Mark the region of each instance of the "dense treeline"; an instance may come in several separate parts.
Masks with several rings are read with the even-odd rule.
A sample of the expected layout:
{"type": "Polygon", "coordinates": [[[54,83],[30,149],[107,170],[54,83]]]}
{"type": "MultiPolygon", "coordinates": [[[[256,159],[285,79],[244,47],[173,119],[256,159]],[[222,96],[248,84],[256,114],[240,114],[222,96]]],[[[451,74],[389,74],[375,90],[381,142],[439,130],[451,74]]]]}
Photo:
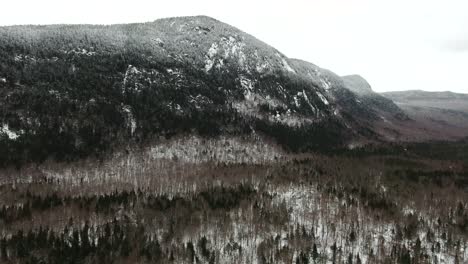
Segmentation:
{"type": "Polygon", "coordinates": [[[33,213],[60,207],[77,207],[86,211],[111,215],[116,214],[121,206],[127,207],[139,201],[144,208],[160,211],[174,210],[185,211],[190,215],[190,211],[200,210],[201,208],[222,209],[228,210],[238,206],[242,200],[250,198],[256,191],[250,186],[242,184],[238,186],[232,187],[215,186],[187,199],[180,197],[169,197],[165,194],[157,196],[145,194],[140,190],[134,191],[115,192],[96,196],[74,197],[60,197],[55,193],[43,196],[39,195],[34,195],[29,192],[19,197],[20,199],[26,201],[20,205],[4,206],[0,207],[0,220],[7,224],[24,219],[31,220],[33,213]]]}
{"type": "MultiPolygon", "coordinates": [[[[461,178],[466,177],[466,170],[455,160],[449,161],[418,159],[403,161],[396,156],[370,156],[363,158],[312,156],[305,155],[290,161],[279,161],[273,164],[256,165],[238,164],[198,165],[202,169],[193,175],[157,175],[152,183],[138,187],[134,184],[112,185],[97,185],[93,179],[73,185],[51,179],[36,179],[31,183],[6,184],[1,186],[0,229],[0,257],[4,263],[26,262],[35,263],[95,263],[99,262],[128,263],[253,263],[408,263],[415,264],[445,262],[462,263],[468,258],[466,254],[468,230],[468,207],[465,187],[455,183],[453,178],[441,169],[451,164],[454,174],[461,178]],[[444,174],[442,182],[423,180],[444,174]],[[407,180],[417,174],[420,180],[407,180]]],[[[183,171],[184,163],[179,161],[177,167],[183,171]]],[[[103,164],[102,176],[108,175],[103,164]]],[[[138,177],[132,172],[127,170],[129,176],[138,177]]],[[[130,163],[126,166],[144,166],[130,163]]]]}
{"type": "Polygon", "coordinates": [[[292,128],[286,125],[275,123],[269,123],[261,120],[257,120],[255,128],[274,139],[283,147],[288,150],[294,152],[312,152],[314,151],[327,153],[340,153],[341,147],[350,139],[346,135],[342,133],[344,129],[343,125],[335,120],[331,119],[328,122],[312,124],[306,124],[296,128],[292,128]]]}
{"type": "MultiPolygon", "coordinates": [[[[423,142],[393,143],[369,144],[352,148],[344,148],[339,151],[332,150],[328,154],[363,158],[376,155],[398,156],[406,158],[423,158],[445,160],[459,160],[468,164],[468,159],[466,155],[468,151],[468,138],[456,141],[435,141],[423,142]]],[[[326,149],[323,153],[327,153],[326,149]]],[[[400,162],[404,162],[402,158],[400,162]]]]}

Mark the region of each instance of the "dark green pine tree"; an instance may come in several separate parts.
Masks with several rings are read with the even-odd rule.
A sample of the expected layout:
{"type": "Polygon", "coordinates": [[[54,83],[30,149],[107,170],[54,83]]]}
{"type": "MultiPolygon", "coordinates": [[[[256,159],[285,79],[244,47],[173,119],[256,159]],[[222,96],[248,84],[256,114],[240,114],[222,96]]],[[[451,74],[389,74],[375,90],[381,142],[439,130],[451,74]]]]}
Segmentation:
{"type": "Polygon", "coordinates": [[[312,257],[315,263],[317,260],[319,255],[318,252],[316,244],[314,242],[312,253],[312,257]]]}
{"type": "Polygon", "coordinates": [[[403,247],[400,254],[399,261],[398,263],[401,264],[411,264],[411,256],[409,250],[408,251],[404,245],[403,247]]]}
{"type": "Polygon", "coordinates": [[[4,238],[0,240],[0,259],[4,262],[6,262],[8,259],[7,246],[7,242],[5,238],[4,238]]]}
{"type": "Polygon", "coordinates": [[[332,254],[332,263],[334,264],[336,263],[337,249],[336,242],[333,242],[335,243],[331,246],[332,254]]]}
{"type": "Polygon", "coordinates": [[[356,264],[362,264],[362,262],[359,254],[358,252],[356,259],[356,264]]]}
{"type": "Polygon", "coordinates": [[[305,252],[301,251],[296,258],[296,264],[309,264],[309,258],[308,256],[305,252]]]}

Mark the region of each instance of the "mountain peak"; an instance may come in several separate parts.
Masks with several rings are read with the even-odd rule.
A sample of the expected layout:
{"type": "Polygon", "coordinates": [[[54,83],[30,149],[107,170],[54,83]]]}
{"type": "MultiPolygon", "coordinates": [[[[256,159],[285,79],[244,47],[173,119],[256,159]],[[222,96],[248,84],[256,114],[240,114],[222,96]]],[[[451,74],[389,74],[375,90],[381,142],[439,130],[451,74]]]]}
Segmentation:
{"type": "Polygon", "coordinates": [[[212,17],[211,17],[204,15],[198,15],[196,16],[184,16],[170,17],[157,19],[152,22],[153,23],[158,23],[167,21],[171,22],[188,23],[210,24],[226,24],[212,17]]]}
{"type": "Polygon", "coordinates": [[[362,76],[355,74],[354,75],[350,75],[344,76],[342,78],[344,82],[346,88],[359,95],[373,94],[374,92],[371,87],[369,83],[362,76]]]}

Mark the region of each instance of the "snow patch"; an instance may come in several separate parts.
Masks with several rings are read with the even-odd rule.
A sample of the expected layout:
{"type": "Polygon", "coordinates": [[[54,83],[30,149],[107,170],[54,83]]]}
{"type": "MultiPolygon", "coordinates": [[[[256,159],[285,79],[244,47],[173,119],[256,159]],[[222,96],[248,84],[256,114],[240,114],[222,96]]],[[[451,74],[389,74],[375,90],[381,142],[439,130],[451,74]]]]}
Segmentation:
{"type": "Polygon", "coordinates": [[[287,98],[287,94],[285,89],[284,88],[281,84],[277,83],[278,87],[277,87],[279,91],[283,96],[284,100],[285,99],[287,98]]]}
{"type": "Polygon", "coordinates": [[[316,108],[313,106],[308,97],[305,91],[304,89],[302,93],[305,100],[310,107],[311,109],[314,113],[316,112],[316,108]]]}
{"type": "Polygon", "coordinates": [[[402,210],[403,215],[407,216],[410,215],[414,215],[415,213],[415,209],[408,206],[405,206],[402,210]]]}
{"type": "Polygon", "coordinates": [[[296,73],[296,72],[287,62],[283,57],[282,60],[283,64],[287,71],[288,70],[290,72],[296,73]]]}
{"type": "Polygon", "coordinates": [[[319,92],[316,92],[316,93],[321,100],[325,105],[329,105],[329,103],[327,99],[326,99],[324,95],[319,92]]]}
{"type": "Polygon", "coordinates": [[[242,75],[240,75],[239,79],[242,89],[243,87],[245,99],[251,101],[253,100],[253,96],[252,95],[254,86],[254,82],[251,80],[242,75]]]}
{"type": "Polygon", "coordinates": [[[246,62],[247,58],[243,50],[246,45],[246,44],[232,36],[227,37],[229,38],[223,37],[220,42],[224,51],[224,59],[227,59],[231,57],[237,57],[240,67],[249,72],[249,69],[245,67],[246,62]]]}
{"type": "MultiPolygon", "coordinates": [[[[125,73],[123,81],[122,93],[125,94],[125,92],[129,83],[129,79],[136,75],[138,75],[142,73],[135,67],[131,65],[129,65],[125,73]]],[[[136,91],[139,91],[138,83],[135,83],[135,86],[132,88],[136,91]]]]}
{"type": "Polygon", "coordinates": [[[232,36],[228,37],[222,37],[220,41],[212,44],[207,53],[205,57],[205,72],[209,71],[216,65],[216,69],[221,69],[224,65],[224,60],[231,58],[237,58],[240,67],[248,73],[250,68],[246,67],[247,57],[243,50],[246,44],[232,36]],[[222,54],[222,58],[215,58],[217,54],[222,54]]]}
{"type": "Polygon", "coordinates": [[[154,42],[160,46],[164,45],[164,42],[159,38],[157,38],[153,41],[156,41],[154,42]]]}
{"type": "Polygon", "coordinates": [[[6,134],[9,139],[11,140],[15,140],[24,132],[22,131],[16,132],[10,129],[8,125],[9,124],[3,124],[3,125],[0,129],[0,134],[6,134]]]}
{"type": "Polygon", "coordinates": [[[300,91],[298,94],[293,96],[294,102],[296,107],[298,108],[300,107],[300,103],[298,97],[299,96],[301,95],[300,91]]]}
{"type": "Polygon", "coordinates": [[[277,53],[276,52],[276,56],[280,58],[284,68],[288,71],[294,73],[296,73],[296,71],[291,67],[287,61],[281,54],[277,53]]]}
{"type": "Polygon", "coordinates": [[[324,79],[321,78],[320,81],[322,85],[322,87],[326,90],[330,89],[331,85],[331,84],[328,80],[324,79]]]}
{"type": "Polygon", "coordinates": [[[388,123],[392,123],[390,121],[383,116],[380,116],[381,120],[383,120],[383,122],[388,123]]]}
{"type": "Polygon", "coordinates": [[[211,57],[212,57],[216,55],[218,51],[218,47],[219,47],[217,43],[213,43],[208,51],[208,56],[211,57]]]}
{"type": "Polygon", "coordinates": [[[133,136],[134,133],[137,127],[137,124],[135,119],[133,115],[131,106],[127,105],[123,105],[125,106],[122,106],[122,111],[123,111],[125,115],[126,125],[127,128],[130,128],[131,135],[133,136]]]}
{"type": "Polygon", "coordinates": [[[218,53],[218,49],[219,47],[217,43],[212,43],[212,44],[207,53],[205,61],[205,72],[209,72],[212,68],[213,67],[215,62],[214,58],[217,53],[218,53]]]}
{"type": "Polygon", "coordinates": [[[258,50],[256,50],[254,54],[256,62],[256,67],[255,67],[257,72],[260,73],[264,73],[270,70],[271,66],[271,64],[264,58],[260,58],[260,56],[258,54],[258,50]]]}
{"type": "Polygon", "coordinates": [[[182,108],[179,104],[173,102],[169,102],[166,106],[167,106],[169,110],[173,111],[175,114],[182,115],[184,112],[182,108]]]}
{"type": "Polygon", "coordinates": [[[14,57],[14,61],[16,62],[20,62],[25,61],[25,62],[34,63],[40,61],[40,59],[36,58],[37,57],[31,55],[27,55],[19,54],[14,57]]]}
{"type": "Polygon", "coordinates": [[[167,67],[166,72],[172,75],[177,77],[181,77],[182,75],[182,71],[178,69],[174,69],[168,68],[167,67]]]}
{"type": "Polygon", "coordinates": [[[183,25],[179,25],[178,31],[180,32],[184,30],[184,28],[188,25],[185,24],[181,24],[183,25]]]}
{"type": "MultiPolygon", "coordinates": [[[[88,56],[92,56],[96,55],[96,52],[87,50],[88,49],[80,48],[74,48],[76,49],[68,50],[61,50],[62,53],[68,54],[81,55],[88,56]]],[[[92,46],[91,49],[93,49],[92,46]]]]}
{"type": "MultiPolygon", "coordinates": [[[[191,95],[190,94],[188,102],[192,104],[197,109],[202,109],[204,105],[209,105],[213,103],[209,98],[200,94],[196,95],[195,97],[191,95]]],[[[178,106],[180,107],[179,104],[178,106]]]]}
{"type": "Polygon", "coordinates": [[[246,55],[243,54],[243,48],[245,47],[245,43],[241,41],[239,41],[235,38],[233,36],[229,36],[229,38],[224,37],[222,38],[221,39],[222,46],[224,50],[224,58],[226,59],[232,56],[237,56],[241,57],[246,55]]]}

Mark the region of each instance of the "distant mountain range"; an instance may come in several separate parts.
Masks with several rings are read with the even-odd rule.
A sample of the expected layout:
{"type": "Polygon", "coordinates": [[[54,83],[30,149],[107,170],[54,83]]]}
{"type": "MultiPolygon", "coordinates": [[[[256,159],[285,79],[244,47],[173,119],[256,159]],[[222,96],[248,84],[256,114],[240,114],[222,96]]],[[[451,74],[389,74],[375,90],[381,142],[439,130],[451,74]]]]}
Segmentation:
{"type": "Polygon", "coordinates": [[[388,92],[381,94],[387,98],[394,101],[398,107],[404,111],[413,122],[409,124],[395,124],[394,129],[401,131],[407,136],[406,140],[417,140],[421,141],[426,140],[449,139],[456,140],[467,136],[468,130],[468,95],[449,92],[429,92],[416,90],[410,91],[388,92]]]}
{"type": "Polygon", "coordinates": [[[409,105],[414,106],[435,108],[452,110],[464,112],[468,112],[468,94],[453,93],[448,91],[444,92],[430,92],[419,90],[409,90],[411,91],[388,92],[381,94],[384,96],[392,100],[400,105],[409,105]]]}
{"type": "Polygon", "coordinates": [[[203,137],[259,135],[263,138],[270,138],[286,149],[292,151],[306,151],[345,147],[370,142],[430,139],[455,139],[468,135],[463,125],[455,126],[456,122],[468,119],[463,111],[465,97],[453,98],[446,105],[442,95],[430,97],[421,92],[380,94],[373,92],[370,85],[359,75],[341,77],[311,63],[289,58],[274,48],[231,26],[206,16],[161,19],[150,23],[102,26],[90,25],[15,26],[0,28],[0,160],[3,164],[41,161],[50,158],[66,160],[106,153],[114,148],[132,144],[147,144],[161,137],[169,138],[182,134],[192,134],[203,137]],[[420,107],[434,106],[434,101],[441,104],[437,111],[443,120],[427,122],[421,115],[420,107]],[[447,121],[452,132],[431,128],[432,124],[447,121]],[[449,109],[449,115],[439,109],[449,109]],[[455,100],[458,106],[453,110],[455,100]]]}

